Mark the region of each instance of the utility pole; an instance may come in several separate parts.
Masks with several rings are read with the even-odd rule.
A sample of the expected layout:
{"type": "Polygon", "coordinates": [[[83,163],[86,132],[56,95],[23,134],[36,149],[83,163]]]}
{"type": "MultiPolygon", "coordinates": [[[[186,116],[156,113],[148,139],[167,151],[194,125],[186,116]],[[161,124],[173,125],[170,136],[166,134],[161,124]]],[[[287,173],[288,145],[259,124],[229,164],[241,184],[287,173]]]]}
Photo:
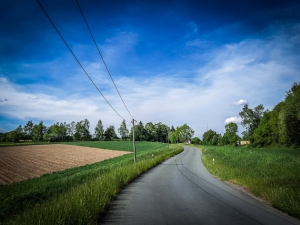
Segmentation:
{"type": "Polygon", "coordinates": [[[134,128],[134,124],[135,120],[133,119],[132,118],[133,130],[133,145],[134,159],[134,164],[136,161],[136,150],[135,141],[134,128]]]}
{"type": "Polygon", "coordinates": [[[167,140],[168,142],[168,151],[169,149],[169,130],[168,132],[167,140]]]}

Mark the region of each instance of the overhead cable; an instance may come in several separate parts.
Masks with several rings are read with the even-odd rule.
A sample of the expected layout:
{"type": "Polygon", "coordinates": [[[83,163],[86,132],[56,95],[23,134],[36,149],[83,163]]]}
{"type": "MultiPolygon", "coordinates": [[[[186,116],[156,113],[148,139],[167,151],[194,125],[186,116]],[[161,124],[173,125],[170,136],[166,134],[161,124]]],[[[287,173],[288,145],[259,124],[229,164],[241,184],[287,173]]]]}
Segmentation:
{"type": "Polygon", "coordinates": [[[81,7],[78,1],[79,0],[76,0],[78,6],[80,10],[82,16],[85,22],[91,36],[95,45],[102,60],[103,64],[104,64],[107,71],[119,95],[119,96],[123,103],[127,111],[132,118],[133,120],[133,117],[129,111],[116,85],[108,68],[106,63],[105,62],[100,50],[96,42],[91,30],[85,17],[81,7]]]}
{"type": "Polygon", "coordinates": [[[98,91],[102,96],[107,103],[115,112],[120,117],[124,120],[125,120],[114,108],[105,97],[103,94],[96,85],[93,81],[91,77],[88,74],[80,62],[71,49],[59,31],[50,17],[43,6],[40,2],[39,0],[37,0],[37,1],[41,7],[47,17],[59,35],[71,53],[86,75],[98,91]]]}

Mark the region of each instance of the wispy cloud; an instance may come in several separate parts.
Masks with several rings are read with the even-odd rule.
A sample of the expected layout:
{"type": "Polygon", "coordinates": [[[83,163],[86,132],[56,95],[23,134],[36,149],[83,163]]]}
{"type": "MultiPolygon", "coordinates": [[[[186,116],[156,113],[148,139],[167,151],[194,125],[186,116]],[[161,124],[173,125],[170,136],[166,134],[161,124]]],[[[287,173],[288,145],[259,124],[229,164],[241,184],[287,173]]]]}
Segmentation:
{"type": "Polygon", "coordinates": [[[3,102],[8,101],[6,98],[0,98],[0,102],[3,102]]]}
{"type": "Polygon", "coordinates": [[[244,99],[240,99],[239,101],[235,102],[233,102],[233,105],[244,105],[248,103],[248,101],[244,99]]]}
{"type": "Polygon", "coordinates": [[[225,119],[224,123],[227,124],[231,122],[239,124],[241,121],[241,117],[232,117],[225,119]]]}

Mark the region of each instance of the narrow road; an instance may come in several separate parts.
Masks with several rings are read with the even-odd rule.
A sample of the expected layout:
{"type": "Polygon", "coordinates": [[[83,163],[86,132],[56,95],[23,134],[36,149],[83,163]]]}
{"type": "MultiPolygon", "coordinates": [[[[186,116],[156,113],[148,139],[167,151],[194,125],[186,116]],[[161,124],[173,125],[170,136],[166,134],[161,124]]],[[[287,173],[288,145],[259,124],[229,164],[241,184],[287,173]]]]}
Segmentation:
{"type": "Polygon", "coordinates": [[[189,147],[185,147],[184,151],[180,154],[171,158],[139,177],[125,188],[121,192],[112,204],[108,212],[100,219],[99,224],[188,224],[201,224],[205,225],[216,224],[240,224],[244,225],[253,224],[269,224],[271,225],[300,224],[299,220],[290,217],[276,210],[217,179],[210,174],[203,165],[201,159],[201,152],[197,149],[189,147]]]}

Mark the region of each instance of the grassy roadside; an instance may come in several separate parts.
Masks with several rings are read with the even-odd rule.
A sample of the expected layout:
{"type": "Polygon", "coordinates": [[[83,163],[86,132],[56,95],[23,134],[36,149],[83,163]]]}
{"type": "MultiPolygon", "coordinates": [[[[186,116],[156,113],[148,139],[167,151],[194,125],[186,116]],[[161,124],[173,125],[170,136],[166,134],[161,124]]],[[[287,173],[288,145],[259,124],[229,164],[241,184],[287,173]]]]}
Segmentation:
{"type": "Polygon", "coordinates": [[[243,186],[256,196],[263,198],[272,206],[297,218],[300,219],[300,178],[299,174],[300,164],[300,151],[293,149],[261,149],[237,147],[230,147],[202,146],[202,160],[207,169],[214,175],[222,180],[231,182],[243,186]]]}
{"type": "Polygon", "coordinates": [[[42,177],[20,182],[10,185],[0,185],[0,224],[95,224],[99,213],[107,207],[119,190],[140,174],[146,171],[170,157],[182,151],[182,147],[178,146],[174,146],[175,150],[168,150],[167,144],[157,143],[148,143],[139,143],[139,147],[137,153],[137,163],[133,163],[132,154],[122,156],[94,164],[45,175],[42,177]],[[152,160],[152,154],[156,155],[152,160]]]}

